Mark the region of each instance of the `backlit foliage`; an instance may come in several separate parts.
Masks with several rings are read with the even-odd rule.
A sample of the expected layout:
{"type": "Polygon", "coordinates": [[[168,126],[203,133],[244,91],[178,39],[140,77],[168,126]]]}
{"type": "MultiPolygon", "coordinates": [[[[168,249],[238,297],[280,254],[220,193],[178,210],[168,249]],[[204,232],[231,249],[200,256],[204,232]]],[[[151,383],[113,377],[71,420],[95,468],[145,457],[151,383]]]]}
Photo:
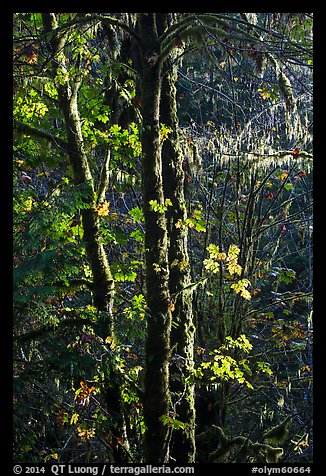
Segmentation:
{"type": "MultiPolygon", "coordinates": [[[[258,13],[168,14],[169,32],[160,33],[162,54],[178,67],[176,85],[178,125],[177,132],[166,120],[157,125],[159,149],[176,141],[180,157],[174,176],[182,181],[186,204],[184,214],[172,193],[144,204],[142,193],[143,173],[142,164],[143,104],[139,84],[138,29],[131,40],[139,13],[55,13],[59,33],[56,38],[44,33],[42,13],[14,13],[14,50],[13,110],[14,118],[13,177],[14,397],[14,458],[17,463],[114,463],[118,448],[125,464],[142,462],[145,427],[143,405],[151,395],[145,395],[144,373],[154,356],[147,355],[145,343],[151,317],[146,294],[146,232],[145,212],[149,206],[150,220],[160,217],[163,228],[173,215],[168,240],[183,240],[190,256],[169,256],[169,270],[162,267],[159,257],[153,264],[157,279],[190,273],[191,280],[176,285],[174,292],[164,303],[166,311],[172,315],[171,336],[181,325],[174,317],[187,296],[192,298],[191,316],[196,338],[187,350],[196,359],[192,368],[174,345],[168,363],[171,384],[180,384],[170,395],[170,409],[159,420],[168,431],[168,446],[190,429],[178,414],[188,385],[195,385],[197,462],[302,463],[312,462],[313,311],[312,306],[312,90],[312,13],[258,13]],[[59,103],[64,86],[76,103],[90,179],[78,182],[66,142],[69,134],[59,103]],[[112,276],[115,295],[106,310],[99,309],[94,301],[95,273],[89,258],[96,244],[102,243],[112,276]],[[98,228],[91,245],[84,240],[89,216],[98,228]],[[53,59],[49,45],[65,39],[65,44],[53,59]],[[123,411],[119,412],[112,403],[119,388],[123,411]],[[119,436],[111,428],[116,422],[123,430],[119,436]]],[[[157,56],[150,55],[150,71],[157,66],[157,56]]]]}

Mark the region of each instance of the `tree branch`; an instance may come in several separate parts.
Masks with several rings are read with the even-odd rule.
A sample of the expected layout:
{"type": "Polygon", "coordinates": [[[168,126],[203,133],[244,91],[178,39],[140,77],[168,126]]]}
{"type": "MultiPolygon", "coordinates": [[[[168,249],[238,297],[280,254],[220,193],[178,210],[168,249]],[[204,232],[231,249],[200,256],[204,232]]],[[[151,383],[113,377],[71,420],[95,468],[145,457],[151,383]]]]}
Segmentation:
{"type": "Polygon", "coordinates": [[[236,106],[240,109],[243,115],[245,115],[245,114],[241,106],[237,103],[231,98],[217,89],[208,85],[205,84],[198,81],[196,81],[190,78],[180,70],[178,70],[178,73],[183,77],[189,81],[189,82],[207,89],[209,89],[215,92],[236,106]]]}
{"type": "Polygon", "coordinates": [[[39,138],[46,139],[59,148],[61,148],[68,152],[69,151],[69,147],[68,143],[64,140],[52,134],[33,127],[25,123],[18,121],[14,120],[13,127],[16,131],[21,132],[27,135],[33,136],[39,138]]]}
{"type": "Polygon", "coordinates": [[[95,15],[88,16],[81,18],[79,17],[72,20],[64,25],[57,27],[56,31],[63,31],[72,27],[94,22],[96,21],[100,22],[104,21],[112,25],[117,26],[129,33],[139,44],[142,44],[143,40],[141,36],[137,33],[135,29],[131,27],[121,20],[106,15],[94,14],[95,15]]]}
{"type": "Polygon", "coordinates": [[[109,180],[109,169],[110,157],[111,155],[109,146],[107,146],[107,148],[103,162],[100,174],[100,179],[98,188],[97,193],[97,205],[103,202],[105,197],[105,193],[108,186],[109,180]]]}
{"type": "MultiPolygon", "coordinates": [[[[53,324],[49,324],[43,326],[39,328],[26,333],[13,336],[13,340],[21,343],[26,342],[40,338],[45,334],[56,329],[53,324]]],[[[66,327],[71,327],[76,326],[80,327],[84,325],[93,325],[95,322],[90,319],[80,318],[70,318],[62,321],[58,326],[59,328],[66,327]]]]}

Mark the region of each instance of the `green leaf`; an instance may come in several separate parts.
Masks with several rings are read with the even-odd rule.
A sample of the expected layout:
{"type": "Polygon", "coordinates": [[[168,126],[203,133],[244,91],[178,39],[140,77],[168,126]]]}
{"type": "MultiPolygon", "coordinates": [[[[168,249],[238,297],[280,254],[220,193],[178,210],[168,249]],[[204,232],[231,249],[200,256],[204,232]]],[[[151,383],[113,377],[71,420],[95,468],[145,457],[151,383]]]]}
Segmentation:
{"type": "Polygon", "coordinates": [[[144,218],[142,209],[139,207],[137,206],[135,207],[129,211],[129,213],[133,218],[135,221],[136,222],[144,222],[144,218]]]}
{"type": "Polygon", "coordinates": [[[143,242],[144,240],[144,233],[140,230],[133,230],[135,231],[131,232],[130,236],[135,239],[136,242],[143,242]]]}
{"type": "Polygon", "coordinates": [[[157,200],[151,200],[149,201],[150,209],[155,212],[163,213],[167,210],[167,206],[171,204],[172,205],[171,201],[168,199],[165,200],[168,201],[168,204],[162,205],[157,202],[157,200]]]}
{"type": "Polygon", "coordinates": [[[106,123],[110,120],[109,119],[108,115],[101,114],[100,113],[97,117],[98,120],[104,123],[106,123]]]}
{"type": "Polygon", "coordinates": [[[294,187],[291,183],[287,183],[284,187],[287,191],[290,191],[294,189],[294,187]]]}

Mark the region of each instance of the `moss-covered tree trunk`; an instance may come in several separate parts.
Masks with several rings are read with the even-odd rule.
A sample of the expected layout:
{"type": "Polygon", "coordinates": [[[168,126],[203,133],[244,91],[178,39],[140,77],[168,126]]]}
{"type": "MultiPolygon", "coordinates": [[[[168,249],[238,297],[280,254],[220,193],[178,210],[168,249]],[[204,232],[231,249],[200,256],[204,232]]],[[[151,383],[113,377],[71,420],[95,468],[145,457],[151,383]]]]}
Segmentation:
{"type": "MultiPolygon", "coordinates": [[[[109,336],[114,336],[115,332],[112,310],[114,299],[114,282],[103,244],[100,235],[99,219],[95,209],[96,205],[93,182],[89,168],[87,157],[84,152],[79,120],[73,100],[68,102],[64,92],[63,98],[60,93],[60,102],[65,118],[68,142],[70,149],[69,155],[70,161],[73,166],[75,186],[81,185],[85,187],[88,207],[81,210],[82,222],[84,232],[83,237],[86,248],[87,258],[91,268],[93,285],[92,289],[94,304],[97,309],[98,315],[96,330],[97,335],[104,340],[109,336]]],[[[112,434],[112,450],[113,462],[120,463],[125,460],[126,454],[120,443],[125,440],[125,430],[122,399],[121,394],[121,376],[116,366],[116,354],[107,354],[107,360],[103,362],[104,381],[103,388],[103,396],[108,411],[111,417],[109,427],[112,434]]]]}
{"type": "Polygon", "coordinates": [[[152,13],[141,13],[138,18],[139,24],[139,30],[143,40],[141,51],[142,64],[141,81],[143,128],[141,137],[142,147],[142,179],[143,209],[145,224],[146,296],[148,311],[147,333],[145,347],[145,377],[144,416],[146,428],[144,442],[144,458],[146,463],[162,463],[168,461],[168,443],[169,429],[163,418],[168,415],[170,407],[169,384],[169,343],[171,320],[169,293],[168,260],[167,252],[168,244],[164,205],[160,137],[159,112],[161,85],[161,67],[158,61],[159,51],[158,37],[156,26],[156,15],[152,13]]]}
{"type": "MultiPolygon", "coordinates": [[[[63,81],[58,81],[56,85],[58,93],[58,103],[64,122],[68,147],[67,152],[73,171],[74,186],[83,187],[84,200],[88,206],[81,210],[87,256],[92,270],[94,302],[97,308],[102,311],[107,311],[110,316],[109,321],[106,326],[106,336],[112,331],[111,312],[114,294],[114,283],[105,251],[99,235],[99,223],[97,214],[95,210],[95,195],[93,179],[87,156],[84,149],[84,141],[81,128],[81,122],[78,109],[78,91],[81,84],[76,77],[71,83],[67,74],[67,79],[63,81]]],[[[65,58],[63,53],[66,39],[63,35],[59,37],[56,33],[57,24],[55,14],[46,12],[43,16],[44,28],[49,37],[52,53],[52,71],[54,78],[60,69],[61,73],[66,72],[65,58]]]]}
{"type": "Polygon", "coordinates": [[[81,210],[84,238],[88,260],[92,269],[94,303],[99,311],[105,311],[107,314],[107,321],[105,330],[102,326],[99,330],[106,337],[113,332],[113,322],[111,312],[114,295],[114,283],[105,251],[99,233],[99,222],[95,207],[96,207],[93,180],[89,167],[88,160],[84,150],[83,141],[80,124],[80,120],[77,107],[77,98],[72,97],[69,93],[68,87],[59,87],[59,102],[60,108],[64,116],[64,120],[66,128],[67,140],[69,147],[69,156],[70,162],[73,168],[74,182],[76,186],[82,186],[85,192],[85,201],[88,207],[81,210]]]}
{"type": "Polygon", "coordinates": [[[176,91],[177,71],[175,67],[167,61],[165,65],[165,73],[163,77],[160,121],[173,130],[164,142],[162,148],[164,187],[165,196],[171,200],[172,206],[167,209],[167,222],[169,237],[169,259],[170,275],[169,286],[174,308],[172,314],[171,345],[172,353],[171,357],[172,363],[170,381],[170,389],[172,393],[176,414],[175,418],[186,424],[184,428],[174,431],[171,448],[171,456],[178,463],[195,462],[195,409],[193,376],[192,372],[194,363],[194,341],[195,329],[192,310],[192,294],[183,290],[191,283],[189,258],[187,247],[188,228],[180,224],[184,223],[187,217],[187,212],[184,194],[184,179],[183,158],[179,142],[176,91]]]}
{"type": "MultiPolygon", "coordinates": [[[[97,334],[104,339],[114,334],[114,322],[112,312],[114,296],[114,282],[103,244],[100,235],[99,220],[95,209],[96,205],[95,198],[94,182],[85,150],[78,107],[78,92],[81,84],[76,77],[71,80],[67,74],[65,80],[56,84],[58,95],[58,105],[63,116],[66,133],[68,157],[73,170],[73,179],[76,187],[83,187],[84,200],[86,207],[81,210],[83,229],[83,238],[85,243],[87,256],[92,272],[93,284],[92,291],[95,305],[98,311],[98,320],[96,330],[97,334]]],[[[120,443],[123,439],[124,432],[120,377],[115,367],[114,356],[109,355],[107,360],[104,364],[103,370],[105,376],[103,388],[103,394],[108,410],[112,417],[110,424],[110,430],[112,434],[112,453],[114,462],[118,463],[123,461],[125,454],[120,443]]],[[[43,20],[44,30],[48,37],[52,55],[52,72],[54,79],[60,68],[61,73],[67,73],[64,51],[66,35],[57,35],[57,26],[55,13],[43,13],[43,20]]]]}

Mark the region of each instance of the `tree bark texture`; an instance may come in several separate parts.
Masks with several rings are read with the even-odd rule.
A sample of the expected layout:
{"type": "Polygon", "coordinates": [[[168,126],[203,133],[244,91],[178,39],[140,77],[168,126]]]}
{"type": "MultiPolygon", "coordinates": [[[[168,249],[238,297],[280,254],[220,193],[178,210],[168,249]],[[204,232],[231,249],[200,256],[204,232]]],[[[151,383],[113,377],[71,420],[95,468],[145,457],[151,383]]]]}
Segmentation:
{"type": "Polygon", "coordinates": [[[179,223],[184,223],[187,217],[187,212],[184,194],[184,180],[183,159],[178,136],[178,126],[176,92],[177,71],[175,67],[167,61],[165,65],[165,73],[163,77],[160,120],[165,126],[173,129],[163,144],[162,151],[164,186],[165,197],[171,199],[172,205],[166,212],[169,237],[169,261],[170,273],[169,286],[174,308],[172,314],[171,345],[173,352],[171,356],[172,361],[170,381],[170,389],[174,397],[176,418],[186,424],[185,428],[173,432],[171,456],[178,463],[191,463],[195,461],[195,412],[193,375],[195,326],[193,321],[192,302],[192,296],[191,292],[182,291],[191,283],[190,266],[187,245],[188,230],[186,226],[175,226],[179,223]]]}
{"type": "MultiPolygon", "coordinates": [[[[57,85],[59,107],[64,119],[67,141],[67,152],[73,171],[74,183],[76,187],[83,187],[84,202],[89,206],[81,210],[82,220],[87,257],[92,271],[94,303],[98,311],[98,320],[96,330],[97,334],[104,339],[114,334],[114,323],[112,313],[112,309],[114,297],[114,282],[103,244],[100,237],[99,219],[95,210],[95,198],[94,183],[87,156],[84,149],[84,144],[78,107],[78,90],[80,86],[77,78],[73,81],[67,80],[57,85]]],[[[114,462],[118,463],[123,461],[125,455],[120,443],[123,439],[124,432],[123,415],[123,405],[121,395],[121,379],[119,373],[115,368],[114,355],[109,355],[103,369],[105,377],[103,387],[103,397],[106,403],[108,412],[112,415],[112,421],[109,426],[113,436],[112,443],[112,453],[114,462]]],[[[65,44],[62,37],[58,41],[56,33],[57,24],[55,14],[49,13],[43,13],[43,20],[45,33],[51,35],[49,43],[52,48],[53,68],[54,78],[58,67],[65,70],[65,60],[63,56],[58,60],[58,55],[62,54],[65,44]]]]}
{"type": "Polygon", "coordinates": [[[146,296],[149,313],[145,349],[145,376],[144,417],[146,428],[144,440],[144,457],[146,463],[165,463],[168,459],[168,441],[169,429],[164,420],[170,409],[169,380],[169,341],[171,322],[168,269],[168,239],[164,209],[154,211],[149,201],[154,201],[159,207],[164,207],[160,136],[159,112],[161,85],[161,66],[157,60],[159,53],[155,13],[140,13],[139,18],[139,30],[143,40],[141,51],[142,66],[141,81],[143,128],[141,137],[142,147],[142,177],[143,211],[145,224],[146,296]]]}

